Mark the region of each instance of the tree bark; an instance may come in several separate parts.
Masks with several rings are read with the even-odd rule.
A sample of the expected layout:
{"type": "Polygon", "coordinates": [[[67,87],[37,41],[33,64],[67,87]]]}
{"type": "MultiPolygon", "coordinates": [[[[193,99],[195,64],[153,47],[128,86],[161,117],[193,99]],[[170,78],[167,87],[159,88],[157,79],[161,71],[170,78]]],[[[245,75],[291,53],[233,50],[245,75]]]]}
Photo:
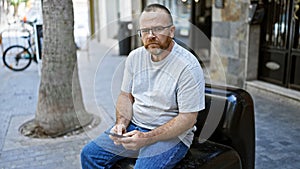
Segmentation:
{"type": "Polygon", "coordinates": [[[84,106],[80,84],[78,75],[77,62],[76,46],[75,46],[73,30],[74,30],[74,21],[73,4],[72,0],[43,0],[43,41],[42,64],[42,72],[39,90],[38,103],[35,118],[36,124],[44,130],[44,132],[50,135],[59,135],[84,126],[90,123],[93,119],[92,115],[87,113],[84,106]]]}
{"type": "Polygon", "coordinates": [[[14,17],[18,16],[18,14],[19,4],[15,4],[14,6],[13,4],[14,10],[13,15],[14,17]]]}

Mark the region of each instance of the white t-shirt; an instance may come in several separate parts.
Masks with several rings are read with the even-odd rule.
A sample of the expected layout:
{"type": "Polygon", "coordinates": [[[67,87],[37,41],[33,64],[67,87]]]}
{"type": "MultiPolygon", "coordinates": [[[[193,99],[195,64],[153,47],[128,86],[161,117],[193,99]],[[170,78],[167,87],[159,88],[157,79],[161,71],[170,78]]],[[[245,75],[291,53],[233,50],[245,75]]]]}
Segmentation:
{"type": "MultiPolygon", "coordinates": [[[[175,43],[171,52],[166,58],[158,62],[152,62],[151,55],[144,47],[137,48],[130,53],[125,64],[124,75],[121,90],[132,94],[135,100],[133,104],[133,115],[132,122],[141,127],[149,129],[154,129],[164,124],[176,116],[180,113],[184,113],[197,112],[205,108],[205,98],[204,94],[205,84],[203,72],[199,63],[195,56],[182,47],[175,43]]],[[[183,143],[189,147],[192,142],[193,136],[192,128],[178,137],[183,141],[183,143]]]]}

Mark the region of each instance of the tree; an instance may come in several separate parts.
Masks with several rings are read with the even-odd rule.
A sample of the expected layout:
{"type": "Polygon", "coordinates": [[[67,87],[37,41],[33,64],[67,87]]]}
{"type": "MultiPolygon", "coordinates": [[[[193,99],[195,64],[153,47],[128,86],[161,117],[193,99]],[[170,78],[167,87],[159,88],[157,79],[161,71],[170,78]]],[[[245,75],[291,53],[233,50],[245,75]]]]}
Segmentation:
{"type": "Polygon", "coordinates": [[[73,32],[74,28],[74,21],[73,4],[72,0],[44,0],[42,9],[43,11],[43,36],[42,69],[41,80],[39,88],[38,104],[35,116],[35,124],[43,130],[46,134],[54,136],[63,134],[70,131],[77,129],[86,125],[92,121],[93,117],[92,115],[86,112],[83,101],[78,73],[76,47],[74,40],[74,36],[73,32]]]}

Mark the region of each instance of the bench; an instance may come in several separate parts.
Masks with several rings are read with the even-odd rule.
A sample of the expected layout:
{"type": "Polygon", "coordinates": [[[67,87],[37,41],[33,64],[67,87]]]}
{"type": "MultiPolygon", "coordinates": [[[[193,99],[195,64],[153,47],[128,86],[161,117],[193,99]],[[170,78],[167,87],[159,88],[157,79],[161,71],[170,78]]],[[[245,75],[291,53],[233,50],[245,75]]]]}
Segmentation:
{"type": "MultiPolygon", "coordinates": [[[[206,85],[205,94],[205,102],[206,108],[202,111],[199,112],[196,125],[198,130],[195,132],[194,141],[188,153],[182,161],[177,164],[176,169],[254,169],[255,153],[255,134],[254,111],[253,101],[249,93],[242,89],[226,87],[206,85]]],[[[135,159],[127,158],[117,163],[114,167],[114,169],[130,169],[134,167],[135,159]]]]}

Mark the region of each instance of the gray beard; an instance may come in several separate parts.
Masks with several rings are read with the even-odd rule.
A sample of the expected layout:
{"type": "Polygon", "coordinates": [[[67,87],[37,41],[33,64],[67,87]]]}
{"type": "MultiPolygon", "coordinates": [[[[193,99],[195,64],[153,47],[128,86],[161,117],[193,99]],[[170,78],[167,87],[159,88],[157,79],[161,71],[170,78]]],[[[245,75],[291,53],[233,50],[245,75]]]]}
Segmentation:
{"type": "Polygon", "coordinates": [[[158,48],[154,48],[156,49],[148,49],[148,53],[149,52],[153,55],[158,56],[163,53],[164,49],[158,48]]]}

